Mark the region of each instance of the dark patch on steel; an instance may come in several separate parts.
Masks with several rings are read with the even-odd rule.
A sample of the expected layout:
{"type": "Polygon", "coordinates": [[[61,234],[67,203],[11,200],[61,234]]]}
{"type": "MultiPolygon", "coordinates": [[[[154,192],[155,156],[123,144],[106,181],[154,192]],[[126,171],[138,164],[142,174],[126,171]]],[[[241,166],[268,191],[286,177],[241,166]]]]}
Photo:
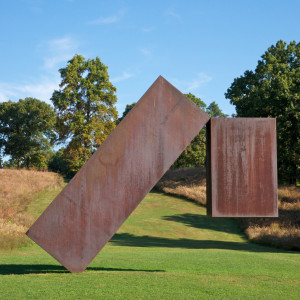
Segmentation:
{"type": "Polygon", "coordinates": [[[30,228],[26,234],[69,270],[73,272],[82,272],[110,239],[122,224],[202,128],[209,121],[209,116],[164,79],[160,76],[123,120],[70,182],[30,228]]]}
{"type": "Polygon", "coordinates": [[[278,217],[277,179],[277,162],[276,139],[276,120],[267,118],[212,118],[207,126],[208,144],[207,201],[207,215],[214,217],[278,217]]]}

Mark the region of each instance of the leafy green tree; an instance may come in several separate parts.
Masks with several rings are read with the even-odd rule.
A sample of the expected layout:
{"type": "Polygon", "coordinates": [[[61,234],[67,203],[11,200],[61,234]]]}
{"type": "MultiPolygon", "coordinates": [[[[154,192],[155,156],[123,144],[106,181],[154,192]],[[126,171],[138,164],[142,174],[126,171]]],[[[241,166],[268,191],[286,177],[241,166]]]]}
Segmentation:
{"type": "Polygon", "coordinates": [[[127,104],[124,112],[123,113],[122,117],[118,118],[117,123],[116,122],[117,126],[124,118],[134,106],[136,103],[136,102],[131,103],[133,104],[127,104]]]}
{"type": "MultiPolygon", "coordinates": [[[[205,144],[206,142],[206,135],[205,128],[203,128],[192,141],[176,160],[172,166],[172,168],[195,167],[203,166],[205,164],[206,148],[205,144]]],[[[204,110],[206,109],[206,105],[201,99],[190,93],[184,95],[195,103],[199,107],[204,110]]]]}
{"type": "Polygon", "coordinates": [[[117,100],[115,95],[116,89],[109,80],[109,76],[107,71],[107,67],[101,62],[99,58],[86,60],[82,55],[75,55],[68,63],[66,67],[59,70],[61,77],[60,90],[54,92],[51,99],[57,112],[57,130],[59,134],[59,140],[67,144],[64,152],[69,164],[70,170],[74,172],[78,171],[95,150],[106,138],[114,128],[117,117],[117,111],[114,105],[117,100]]]}
{"type": "Polygon", "coordinates": [[[205,102],[204,102],[199,98],[198,98],[194,95],[191,93],[189,93],[184,95],[188,98],[193,102],[199,107],[203,110],[206,110],[206,106],[205,102]]]}
{"type": "Polygon", "coordinates": [[[64,177],[69,179],[73,177],[75,174],[75,172],[72,172],[69,167],[68,162],[64,154],[65,148],[62,148],[52,154],[48,162],[48,169],[51,171],[59,173],[64,176],[64,177]]]}
{"type": "Polygon", "coordinates": [[[297,172],[299,172],[300,158],[300,129],[299,125],[300,115],[300,44],[293,41],[288,44],[280,40],[276,44],[271,46],[261,57],[256,67],[255,71],[245,71],[244,75],[235,79],[225,95],[236,108],[237,117],[271,117],[276,118],[277,124],[278,164],[278,171],[279,181],[283,183],[296,184],[297,178],[297,172]]]}
{"type": "MultiPolygon", "coordinates": [[[[5,137],[6,137],[4,133],[1,131],[4,131],[0,129],[0,168],[4,167],[3,166],[3,162],[4,164],[3,160],[5,145],[5,137]]],[[[0,119],[2,114],[1,112],[2,106],[0,103],[0,119]]],[[[0,126],[1,124],[1,118],[0,120],[0,126]]]]}
{"type": "Polygon", "coordinates": [[[17,103],[11,101],[0,103],[0,142],[2,146],[4,154],[10,156],[11,164],[16,164],[18,168],[23,166],[28,168],[34,166],[40,169],[45,169],[47,166],[47,160],[49,157],[50,149],[55,139],[55,113],[51,106],[40,100],[33,98],[25,98],[25,100],[20,99],[17,103]]]}
{"type": "Polygon", "coordinates": [[[223,113],[219,107],[217,103],[216,104],[214,100],[209,106],[205,109],[207,114],[211,117],[213,118],[222,117],[228,117],[228,115],[223,113]]]}

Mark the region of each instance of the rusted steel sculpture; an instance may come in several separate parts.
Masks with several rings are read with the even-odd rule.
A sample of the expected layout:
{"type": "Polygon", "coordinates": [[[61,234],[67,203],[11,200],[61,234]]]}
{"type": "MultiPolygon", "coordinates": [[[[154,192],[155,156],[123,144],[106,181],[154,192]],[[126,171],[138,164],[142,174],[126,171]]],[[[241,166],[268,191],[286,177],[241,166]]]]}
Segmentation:
{"type": "Polygon", "coordinates": [[[209,116],[164,79],[160,76],[123,120],[70,182],[29,229],[27,235],[72,272],[82,272],[118,229],[191,141],[207,122],[207,155],[208,159],[207,176],[207,191],[208,215],[215,217],[277,216],[277,177],[276,154],[276,125],[274,119],[260,119],[240,118],[229,119],[219,118],[210,120],[209,116]]]}
{"type": "Polygon", "coordinates": [[[276,120],[267,118],[212,118],[207,127],[208,146],[207,151],[207,159],[208,163],[207,174],[207,210],[209,215],[213,217],[278,217],[277,198],[277,174],[276,129],[276,120]]]}
{"type": "Polygon", "coordinates": [[[210,117],[163,78],[159,77],[130,112],[93,155],[64,189],[30,228],[27,235],[72,272],[82,272],[113,235],[191,141],[208,121],[210,117]]]}

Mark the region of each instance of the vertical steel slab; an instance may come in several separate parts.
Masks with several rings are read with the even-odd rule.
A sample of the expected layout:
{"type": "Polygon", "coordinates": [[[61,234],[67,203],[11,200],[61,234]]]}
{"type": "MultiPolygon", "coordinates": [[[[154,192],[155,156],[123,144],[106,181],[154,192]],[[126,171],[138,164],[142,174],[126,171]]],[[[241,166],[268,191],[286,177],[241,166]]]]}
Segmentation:
{"type": "Polygon", "coordinates": [[[207,138],[208,143],[207,152],[207,215],[214,217],[278,217],[277,182],[277,162],[276,139],[276,120],[267,118],[212,118],[207,126],[207,138]]]}
{"type": "Polygon", "coordinates": [[[164,79],[160,76],[123,120],[69,183],[32,226],[26,234],[72,272],[79,272],[83,271],[157,182],[191,141],[208,121],[209,116],[164,79]]]}

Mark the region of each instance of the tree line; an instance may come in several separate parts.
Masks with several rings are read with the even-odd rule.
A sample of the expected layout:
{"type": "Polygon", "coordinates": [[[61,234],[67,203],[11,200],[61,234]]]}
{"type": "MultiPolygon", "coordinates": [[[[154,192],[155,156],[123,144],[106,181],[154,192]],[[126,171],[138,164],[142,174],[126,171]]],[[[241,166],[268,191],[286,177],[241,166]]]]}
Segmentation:
{"type": "MultiPolygon", "coordinates": [[[[136,103],[128,104],[123,114],[118,120],[118,115],[115,105],[117,100],[116,89],[110,81],[106,65],[102,63],[98,57],[94,59],[86,59],[80,55],[76,55],[68,62],[66,67],[59,70],[61,78],[59,89],[54,91],[51,99],[53,106],[34,98],[21,99],[17,102],[8,101],[0,103],[0,167],[35,168],[42,170],[48,169],[59,172],[68,177],[73,176],[132,108],[136,103]],[[3,157],[9,156],[9,160],[4,161],[3,157]]],[[[263,54],[254,71],[245,71],[244,75],[234,79],[224,96],[236,107],[236,117],[273,117],[277,119],[278,166],[278,176],[281,183],[295,184],[299,181],[300,161],[299,123],[300,117],[300,44],[293,41],[288,44],[282,41],[278,41],[263,54]]],[[[205,162],[206,142],[205,129],[202,129],[173,165],[173,168],[203,166],[205,162]]],[[[187,97],[212,117],[227,117],[214,101],[207,106],[201,99],[190,93],[187,97]]]]}

